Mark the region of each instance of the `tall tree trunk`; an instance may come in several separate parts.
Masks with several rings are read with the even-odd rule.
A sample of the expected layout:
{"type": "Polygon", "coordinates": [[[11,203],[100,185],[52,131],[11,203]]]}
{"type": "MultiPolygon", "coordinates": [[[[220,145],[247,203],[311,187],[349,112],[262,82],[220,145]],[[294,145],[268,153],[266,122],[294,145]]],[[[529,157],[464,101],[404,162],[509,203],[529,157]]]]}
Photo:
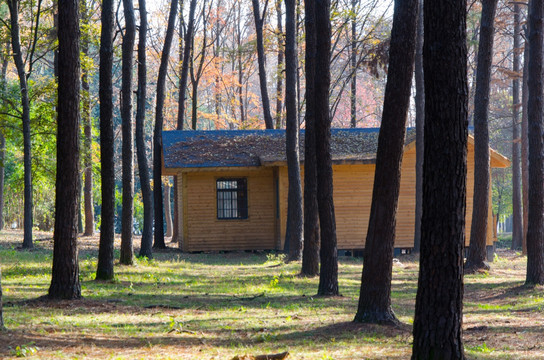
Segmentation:
{"type": "Polygon", "coordinates": [[[77,299],[81,297],[81,289],[79,278],[77,243],[77,218],[79,162],[79,130],[80,114],[79,110],[80,72],[79,25],[79,0],[59,0],[58,36],[59,48],[59,67],[58,92],[57,120],[58,124],[57,143],[57,171],[53,261],[51,285],[48,294],[50,298],[65,299],[77,299]]]}
{"type": "Polygon", "coordinates": [[[522,249],[523,230],[522,217],[523,219],[521,184],[520,142],[519,115],[519,109],[521,105],[520,100],[520,93],[519,78],[517,76],[520,72],[521,29],[520,22],[520,8],[518,3],[514,3],[514,38],[513,61],[513,71],[516,77],[512,80],[512,91],[513,101],[512,112],[513,132],[512,155],[512,180],[513,194],[512,198],[513,212],[512,249],[522,249]]]}
{"type": "Polygon", "coordinates": [[[391,285],[396,219],[405,133],[405,128],[411,93],[412,76],[414,69],[414,58],[416,47],[416,36],[418,0],[396,0],[395,4],[390,46],[388,71],[381,125],[379,134],[375,173],[369,222],[365,246],[364,263],[358,309],[354,321],[376,323],[398,323],[391,307],[391,285]]]}
{"type": "Polygon", "coordinates": [[[412,359],[465,359],[462,338],[463,272],[463,249],[465,237],[465,223],[468,123],[467,118],[468,98],[466,32],[466,0],[437,0],[424,2],[424,47],[423,52],[425,83],[425,135],[423,207],[421,230],[421,254],[413,333],[412,359]]]}
{"type": "MultiPolygon", "coordinates": [[[[0,230],[4,229],[4,190],[5,168],[4,164],[5,158],[5,138],[3,132],[0,132],[0,230]]],[[[2,67],[0,71],[0,90],[5,90],[8,62],[9,42],[6,42],[6,50],[4,55],[2,55],[2,67]]]]}
{"type": "Polygon", "coordinates": [[[529,43],[530,49],[528,71],[531,75],[528,79],[529,96],[528,101],[529,162],[529,212],[527,236],[527,265],[526,284],[544,284],[544,188],[541,183],[544,176],[544,133],[543,80],[544,76],[543,55],[544,28],[542,20],[544,16],[544,0],[531,0],[529,14],[529,43]]]}
{"type": "Polygon", "coordinates": [[[350,67],[351,80],[350,103],[350,128],[357,128],[357,44],[356,17],[358,0],[351,0],[351,32],[350,67]]]}
{"type": "Polygon", "coordinates": [[[150,184],[150,176],[145,144],[145,137],[144,130],[146,103],[146,93],[147,83],[146,79],[147,73],[146,50],[147,36],[147,21],[146,0],[138,0],[138,8],[140,17],[138,51],[138,84],[136,96],[137,98],[136,123],[136,147],[140,184],[142,191],[142,196],[144,212],[143,227],[139,256],[142,257],[152,258],[153,226],[153,199],[150,184]]]}
{"type": "Polygon", "coordinates": [[[173,233],[173,226],[171,210],[171,205],[170,207],[171,199],[171,190],[169,180],[166,185],[164,187],[164,208],[166,223],[166,237],[172,237],[173,233]]]}
{"type": "Polygon", "coordinates": [[[81,173],[79,174],[78,175],[78,201],[77,208],[78,206],[77,215],[77,225],[78,233],[83,233],[84,229],[83,224],[83,208],[82,204],[83,192],[83,174],[81,173]]]}
{"type": "Polygon", "coordinates": [[[2,295],[1,277],[1,268],[0,270],[0,331],[5,329],[3,317],[3,302],[2,298],[3,294],[2,295]]]}
{"type": "MultiPolygon", "coordinates": [[[[276,91],[276,129],[280,129],[284,126],[282,124],[283,90],[283,81],[284,59],[284,50],[283,37],[284,37],[282,25],[282,21],[281,0],[276,0],[277,26],[278,26],[277,41],[278,50],[277,59],[277,67],[276,74],[277,72],[276,91]]],[[[296,99],[296,89],[295,91],[295,101],[296,99]]],[[[295,70],[297,65],[295,64],[295,70]]],[[[296,101],[295,104],[296,107],[296,101]]]]}
{"type": "Polygon", "coordinates": [[[101,195],[102,199],[101,212],[101,223],[99,249],[96,280],[113,280],[114,272],[113,262],[114,254],[114,239],[115,231],[114,227],[115,215],[115,176],[114,153],[113,106],[112,100],[113,96],[112,76],[113,58],[114,0],[102,0],[99,77],[100,124],[101,183],[101,195]]]}
{"type": "Polygon", "coordinates": [[[489,200],[490,168],[488,114],[494,32],[494,21],[497,4],[497,0],[482,0],[482,11],[480,25],[480,35],[474,104],[474,178],[473,207],[470,238],[469,250],[465,267],[465,272],[473,272],[479,269],[488,269],[489,267],[486,263],[486,246],[488,222],[489,200]]]}
{"type": "Polygon", "coordinates": [[[317,40],[316,33],[316,25],[315,4],[314,0],[304,0],[305,12],[305,16],[304,20],[306,33],[305,38],[306,43],[305,62],[306,86],[305,98],[306,102],[305,127],[304,190],[304,237],[303,256],[301,274],[304,276],[317,276],[319,272],[319,220],[317,196],[317,177],[315,123],[316,119],[315,106],[315,89],[317,40]]]}
{"type": "Polygon", "coordinates": [[[22,117],[23,139],[24,165],[24,237],[22,247],[28,249],[33,247],[32,231],[33,223],[33,215],[32,210],[33,206],[32,193],[31,144],[30,119],[30,102],[27,83],[27,76],[23,60],[23,55],[21,47],[19,24],[19,8],[20,4],[19,0],[7,0],[10,16],[11,31],[10,31],[13,56],[17,71],[21,95],[22,117]]]}
{"type": "Polygon", "coordinates": [[[302,193],[300,172],[299,149],[299,128],[297,112],[296,85],[296,77],[297,65],[295,17],[296,4],[295,0],[285,0],[286,8],[286,40],[285,44],[286,86],[286,149],[288,176],[289,183],[288,198],[287,223],[286,229],[285,242],[288,246],[289,256],[290,261],[300,260],[302,255],[303,227],[303,222],[302,193]]]}
{"type": "Polygon", "coordinates": [[[136,29],[133,4],[133,0],[123,0],[123,5],[125,21],[125,33],[123,37],[122,48],[122,78],[121,101],[122,135],[122,227],[120,257],[120,263],[126,265],[133,265],[133,232],[134,168],[133,164],[134,158],[133,135],[134,131],[132,113],[132,98],[133,56],[136,29]]]}
{"type": "Polygon", "coordinates": [[[154,153],[153,160],[154,164],[153,171],[154,186],[153,190],[154,198],[155,226],[154,243],[153,247],[158,248],[166,248],[164,237],[164,230],[163,225],[164,221],[163,208],[162,187],[161,164],[162,140],[162,132],[164,120],[163,111],[165,96],[166,77],[168,69],[168,62],[175,26],[178,7],[178,0],[172,0],[169,14],[168,23],[161,59],[157,83],[157,94],[156,113],[154,133],[154,153]]]}
{"type": "Polygon", "coordinates": [[[415,220],[414,243],[414,253],[420,253],[421,235],[422,199],[423,187],[423,168],[424,146],[424,133],[425,111],[425,95],[423,67],[423,39],[424,35],[423,0],[419,0],[419,4],[416,39],[415,68],[415,80],[416,92],[415,99],[416,121],[416,199],[415,220]]]}
{"type": "Polygon", "coordinates": [[[190,61],[194,32],[194,21],[196,5],[197,0],[190,0],[190,6],[187,30],[184,37],[184,47],[181,74],[179,84],[179,95],[177,127],[177,130],[183,130],[184,126],[185,107],[186,95],[186,91],[188,79],[190,61]]]}
{"type": "MultiPolygon", "coordinates": [[[[92,125],[90,89],[88,77],[88,69],[84,66],[82,69],[82,114],[84,125],[84,148],[83,152],[84,160],[84,205],[85,221],[84,236],[92,236],[94,233],[94,215],[92,191],[93,184],[92,163],[92,125]]],[[[82,21],[85,26],[82,30],[82,40],[81,42],[82,52],[85,57],[89,56],[90,33],[88,28],[89,22],[89,10],[87,7],[87,0],[82,0],[82,21]]]]}
{"type": "Polygon", "coordinates": [[[268,94],[265,64],[265,57],[263,39],[263,28],[268,1],[266,1],[262,16],[260,11],[259,0],[252,0],[256,32],[256,42],[258,59],[259,79],[261,94],[261,98],[266,129],[274,129],[274,124],[270,112],[270,103],[268,94]]]}
{"type": "Polygon", "coordinates": [[[314,106],[315,110],[315,127],[317,178],[317,194],[321,241],[320,252],[320,279],[318,289],[318,295],[334,296],[339,295],[338,280],[338,263],[336,226],[333,197],[333,175],[330,145],[331,131],[331,123],[329,107],[330,69],[331,34],[330,11],[330,0],[315,0],[316,40],[316,60],[314,80],[315,98],[314,106]]]}
{"type": "MultiPolygon", "coordinates": [[[[527,109],[528,97],[528,69],[529,55],[530,53],[528,40],[525,41],[523,73],[522,84],[522,120],[521,131],[522,145],[521,149],[522,179],[523,212],[523,227],[522,250],[523,254],[527,254],[527,244],[526,240],[527,238],[529,199],[529,179],[528,156],[529,151],[528,136],[528,113],[527,109]]],[[[526,34],[526,40],[528,38],[528,34],[526,34]]]]}

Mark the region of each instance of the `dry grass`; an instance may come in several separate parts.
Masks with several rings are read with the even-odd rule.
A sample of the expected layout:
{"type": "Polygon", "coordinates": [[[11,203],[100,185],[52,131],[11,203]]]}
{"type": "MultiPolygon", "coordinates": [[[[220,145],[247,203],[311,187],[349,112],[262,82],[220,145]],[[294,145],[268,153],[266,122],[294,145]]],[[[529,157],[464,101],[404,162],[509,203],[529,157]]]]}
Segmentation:
{"type": "MultiPolygon", "coordinates": [[[[290,359],[409,359],[411,348],[411,333],[418,267],[415,259],[401,258],[394,268],[393,293],[393,308],[404,325],[399,327],[355,324],[351,322],[355,313],[362,263],[359,259],[341,258],[340,281],[342,297],[328,298],[314,297],[318,280],[297,277],[300,264],[283,264],[278,255],[262,253],[183,254],[174,249],[157,253],[154,261],[139,260],[131,267],[116,265],[116,281],[104,283],[95,281],[97,237],[80,239],[80,260],[83,300],[51,302],[38,299],[47,292],[50,279],[51,253],[51,233],[37,233],[36,249],[29,251],[15,249],[22,241],[21,232],[5,232],[0,233],[0,260],[5,299],[4,316],[9,331],[0,333],[0,358],[21,357],[40,359],[230,359],[236,355],[290,352],[290,359]]],[[[501,251],[490,272],[465,277],[464,339],[467,357],[473,359],[544,359],[543,333],[544,329],[544,288],[524,288],[525,258],[509,251],[501,251]]]]}

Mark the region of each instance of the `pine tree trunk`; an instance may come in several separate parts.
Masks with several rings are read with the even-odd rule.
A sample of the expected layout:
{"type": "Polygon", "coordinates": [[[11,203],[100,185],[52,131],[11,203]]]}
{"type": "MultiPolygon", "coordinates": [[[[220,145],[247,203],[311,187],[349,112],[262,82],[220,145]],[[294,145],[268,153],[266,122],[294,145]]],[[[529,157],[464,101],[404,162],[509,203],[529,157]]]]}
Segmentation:
{"type": "MultiPolygon", "coordinates": [[[[522,217],[523,219],[521,180],[520,145],[519,112],[520,104],[520,93],[519,78],[515,77],[512,82],[512,87],[513,105],[512,109],[513,113],[512,122],[513,129],[512,158],[512,189],[513,193],[512,197],[513,215],[512,249],[522,249],[523,230],[522,217]]],[[[514,38],[513,61],[513,73],[520,73],[520,45],[521,40],[520,11],[519,4],[514,3],[514,38]]]]}
{"type": "Polygon", "coordinates": [[[305,95],[306,103],[305,126],[304,187],[304,240],[301,275],[310,277],[317,276],[319,272],[319,219],[317,197],[317,176],[316,153],[315,120],[315,89],[316,45],[315,0],[304,1],[305,11],[305,27],[306,33],[305,37],[306,45],[305,59],[306,89],[305,95]]]}
{"type": "Polygon", "coordinates": [[[287,221],[285,244],[289,244],[289,255],[288,259],[291,261],[300,260],[302,255],[303,217],[302,193],[300,172],[299,149],[299,128],[297,112],[296,95],[296,72],[297,64],[295,22],[295,14],[296,4],[295,0],[286,0],[286,41],[285,45],[286,85],[286,149],[288,176],[289,183],[287,221]]]}
{"type": "Polygon", "coordinates": [[[338,263],[336,226],[333,197],[333,179],[332,162],[330,146],[331,134],[331,123],[329,107],[331,33],[330,12],[330,0],[315,0],[316,38],[316,60],[314,80],[315,92],[315,100],[314,104],[315,112],[316,163],[317,167],[317,194],[321,241],[320,252],[320,278],[318,290],[318,295],[332,296],[339,295],[338,280],[338,263]]]}
{"type": "Polygon", "coordinates": [[[398,323],[391,307],[391,284],[397,207],[400,187],[401,167],[404,145],[406,119],[410,104],[412,77],[416,44],[416,36],[418,0],[396,0],[395,4],[390,46],[388,71],[381,125],[379,134],[375,173],[370,216],[365,246],[364,263],[358,309],[354,321],[376,323],[398,323]]]}
{"type": "MultiPolygon", "coordinates": [[[[84,66],[82,69],[82,114],[84,125],[84,148],[83,152],[84,160],[84,207],[85,219],[84,236],[92,236],[94,233],[94,215],[92,191],[93,184],[92,161],[92,127],[91,104],[90,88],[88,80],[88,70],[84,66]]],[[[89,56],[89,40],[90,33],[88,29],[89,21],[89,15],[87,5],[87,0],[81,0],[82,12],[82,22],[88,27],[82,28],[82,40],[81,42],[82,52],[85,57],[89,56]]]]}
{"type": "Polygon", "coordinates": [[[79,110],[80,70],[79,27],[79,2],[75,0],[59,0],[58,34],[59,50],[59,66],[58,91],[57,120],[58,124],[57,145],[57,169],[55,215],[53,263],[51,284],[49,290],[49,297],[59,299],[77,299],[81,297],[81,288],[79,280],[77,241],[77,220],[79,161],[79,130],[80,114],[79,110]]]}
{"type": "Polygon", "coordinates": [[[424,35],[423,18],[423,0],[419,0],[419,4],[416,39],[415,70],[415,80],[416,92],[415,99],[416,121],[416,199],[415,220],[414,243],[413,253],[420,253],[421,235],[422,200],[423,184],[423,167],[424,145],[424,131],[425,109],[425,95],[423,69],[423,39],[424,35]]]}
{"type": "Polygon", "coordinates": [[[465,237],[465,221],[467,158],[467,114],[468,102],[466,28],[466,1],[461,0],[424,1],[424,47],[423,51],[425,82],[425,134],[423,208],[420,265],[413,332],[412,359],[465,359],[462,338],[463,272],[463,249],[465,237]]]}
{"type": "Polygon", "coordinates": [[[487,269],[490,267],[485,263],[487,254],[486,247],[488,222],[489,202],[490,167],[489,143],[488,114],[494,31],[494,21],[497,4],[497,0],[483,0],[480,27],[480,35],[474,104],[474,178],[473,207],[469,248],[465,268],[466,272],[473,272],[479,269],[487,269]]]}
{"type": "Polygon", "coordinates": [[[154,248],[166,248],[164,236],[164,220],[162,190],[161,162],[162,144],[162,132],[164,120],[163,110],[165,98],[166,77],[168,69],[168,62],[175,26],[178,7],[178,0],[172,0],[168,20],[168,24],[161,59],[157,83],[157,94],[156,113],[154,133],[154,155],[153,160],[154,164],[153,171],[154,186],[153,190],[154,198],[155,225],[154,248]]]}
{"type": "Polygon", "coordinates": [[[252,0],[255,23],[256,35],[256,44],[257,48],[259,81],[260,85],[262,106],[263,106],[263,113],[266,129],[274,129],[274,124],[270,112],[270,104],[267,87],[265,64],[265,57],[263,41],[263,35],[264,15],[266,12],[266,6],[261,17],[261,14],[259,4],[259,0],[252,0]]]}
{"type": "Polygon", "coordinates": [[[523,226],[522,249],[523,254],[527,254],[527,244],[526,240],[527,236],[529,200],[529,193],[528,189],[529,185],[528,152],[529,154],[528,135],[528,117],[527,113],[528,93],[528,72],[529,50],[529,45],[528,41],[525,41],[522,87],[522,117],[521,134],[522,142],[521,153],[522,175],[522,187],[523,209],[523,226]]]}
{"type": "Polygon", "coordinates": [[[114,276],[113,260],[114,256],[114,241],[115,231],[114,227],[115,215],[115,181],[113,111],[113,105],[112,101],[113,95],[112,77],[113,59],[114,0],[102,0],[99,78],[100,124],[101,183],[101,198],[102,196],[100,239],[96,280],[111,280],[114,276]]]}
{"type": "Polygon", "coordinates": [[[33,248],[32,230],[33,224],[33,215],[32,210],[33,206],[32,193],[31,156],[30,109],[30,102],[27,83],[27,77],[24,65],[20,39],[19,20],[19,8],[20,4],[19,0],[8,0],[7,2],[10,14],[10,19],[11,31],[10,31],[13,56],[17,71],[21,95],[22,116],[24,167],[24,235],[22,247],[26,249],[33,248]]]}
{"type": "Polygon", "coordinates": [[[532,0],[530,4],[529,17],[529,39],[530,49],[528,71],[531,75],[528,79],[529,96],[528,101],[529,165],[529,212],[527,236],[527,267],[526,284],[544,284],[544,188],[541,183],[544,176],[544,129],[543,86],[544,73],[543,56],[544,27],[542,20],[544,16],[544,0],[532,0]]]}
{"type": "Polygon", "coordinates": [[[140,184],[142,191],[142,196],[144,212],[143,227],[139,256],[142,257],[152,258],[153,226],[153,195],[151,191],[149,168],[146,151],[144,129],[146,106],[146,93],[147,83],[146,79],[147,73],[146,49],[147,37],[147,21],[146,0],[138,0],[139,5],[138,8],[140,17],[138,49],[138,83],[137,92],[136,129],[136,147],[140,184]]]}

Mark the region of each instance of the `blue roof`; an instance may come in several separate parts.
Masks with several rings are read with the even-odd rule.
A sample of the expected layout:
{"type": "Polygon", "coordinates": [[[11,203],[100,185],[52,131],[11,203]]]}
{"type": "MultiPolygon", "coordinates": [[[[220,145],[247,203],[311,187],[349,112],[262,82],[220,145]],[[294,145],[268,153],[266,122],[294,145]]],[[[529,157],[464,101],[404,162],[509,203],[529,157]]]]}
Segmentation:
{"type": "MultiPolygon", "coordinates": [[[[177,131],[162,131],[163,141],[164,163],[165,168],[235,167],[248,166],[261,166],[272,163],[286,162],[285,149],[285,130],[217,130],[195,131],[191,130],[177,131]]],[[[375,161],[379,128],[357,128],[353,129],[331,129],[331,151],[333,162],[347,162],[370,163],[375,161]]],[[[300,131],[300,148],[301,162],[304,158],[304,130],[300,131]]],[[[415,129],[408,129],[406,143],[412,142],[415,138],[415,129]]]]}

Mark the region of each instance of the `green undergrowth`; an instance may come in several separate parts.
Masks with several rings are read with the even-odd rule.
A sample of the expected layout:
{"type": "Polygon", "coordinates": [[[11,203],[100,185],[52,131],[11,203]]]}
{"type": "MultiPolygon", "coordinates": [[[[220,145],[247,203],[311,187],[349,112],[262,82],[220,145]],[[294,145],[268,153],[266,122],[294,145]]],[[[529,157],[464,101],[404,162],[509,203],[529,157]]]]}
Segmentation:
{"type": "MultiPolygon", "coordinates": [[[[9,332],[0,334],[0,357],[55,358],[81,359],[85,358],[126,359],[154,358],[167,359],[231,359],[234,355],[275,353],[289,351],[292,359],[404,359],[409,357],[411,349],[411,333],[417,284],[418,263],[403,257],[394,267],[392,290],[392,307],[403,326],[395,328],[385,326],[353,324],[359,292],[362,260],[353,258],[341,258],[339,267],[341,296],[331,298],[315,296],[319,279],[299,277],[300,263],[284,264],[282,254],[266,253],[185,254],[172,250],[156,254],[154,259],[136,259],[134,266],[115,266],[115,280],[108,282],[95,282],[97,249],[88,249],[80,253],[80,272],[83,300],[54,302],[32,301],[47,293],[50,279],[52,254],[49,246],[39,244],[32,252],[14,249],[13,243],[0,240],[0,259],[4,297],[4,319],[9,332]]],[[[466,276],[465,299],[465,343],[467,355],[484,359],[522,358],[525,350],[519,343],[498,345],[492,339],[500,334],[517,334],[517,322],[532,316],[542,317],[544,302],[542,289],[524,289],[520,271],[505,275],[513,265],[522,267],[522,260],[500,259],[490,273],[466,276]],[[485,339],[470,328],[485,326],[485,339]]],[[[542,336],[542,330],[525,326],[522,330],[529,336],[542,336]]]]}

